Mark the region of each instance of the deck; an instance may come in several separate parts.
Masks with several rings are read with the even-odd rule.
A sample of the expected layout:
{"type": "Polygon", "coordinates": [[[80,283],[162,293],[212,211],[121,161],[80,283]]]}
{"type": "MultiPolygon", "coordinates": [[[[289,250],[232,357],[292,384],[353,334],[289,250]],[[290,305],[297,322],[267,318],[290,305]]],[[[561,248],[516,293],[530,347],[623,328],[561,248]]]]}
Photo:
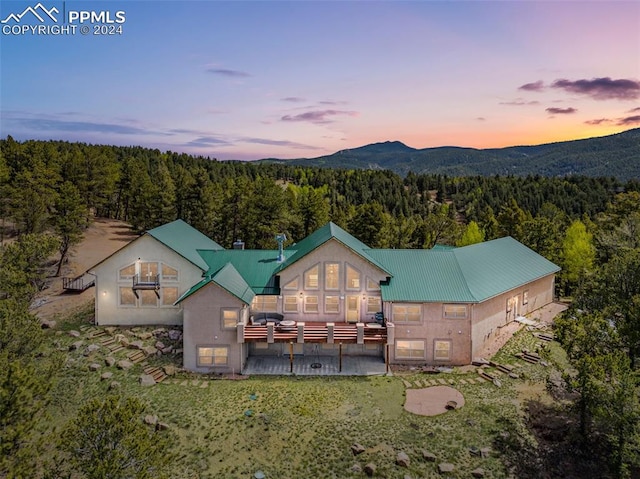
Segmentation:
{"type": "Polygon", "coordinates": [[[68,277],[63,277],[63,290],[67,292],[82,292],[91,287],[95,286],[95,277],[87,273],[74,278],[68,277]]]}
{"type": "Polygon", "coordinates": [[[358,324],[342,323],[313,323],[305,322],[291,327],[248,325],[244,326],[244,332],[243,337],[245,342],[293,342],[314,343],[351,343],[355,344],[370,343],[387,343],[387,330],[383,327],[368,327],[363,323],[361,327],[362,332],[359,336],[358,324]],[[273,327],[273,340],[269,341],[269,327],[273,327]],[[299,341],[300,337],[304,341],[299,341]]]}

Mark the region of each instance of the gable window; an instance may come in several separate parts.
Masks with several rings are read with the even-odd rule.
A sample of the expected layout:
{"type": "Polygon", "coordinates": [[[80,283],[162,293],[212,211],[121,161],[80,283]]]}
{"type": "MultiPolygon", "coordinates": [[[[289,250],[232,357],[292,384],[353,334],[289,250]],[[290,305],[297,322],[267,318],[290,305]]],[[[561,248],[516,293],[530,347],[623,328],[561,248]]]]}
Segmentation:
{"type": "Polygon", "coordinates": [[[454,319],[467,318],[467,306],[463,304],[464,305],[454,304],[445,304],[443,308],[443,314],[445,318],[454,319]]]}
{"type": "Polygon", "coordinates": [[[140,265],[140,282],[150,282],[155,281],[156,277],[159,273],[158,268],[158,262],[142,262],[140,265]]]}
{"type": "Polygon", "coordinates": [[[360,290],[361,286],[360,282],[361,274],[358,270],[347,264],[346,267],[346,290],[360,290]]]}
{"type": "Polygon", "coordinates": [[[319,312],[318,305],[318,296],[312,295],[307,295],[309,296],[305,296],[304,303],[304,312],[307,313],[317,313],[319,312]]]}
{"type": "Polygon", "coordinates": [[[221,310],[222,326],[223,329],[235,329],[237,324],[239,320],[239,309],[223,308],[221,310]]]}
{"type": "Polygon", "coordinates": [[[161,266],[162,276],[162,280],[165,281],[177,281],[178,279],[178,271],[174,268],[166,264],[162,263],[161,266]]]}
{"type": "Polygon", "coordinates": [[[325,263],[325,290],[339,290],[339,275],[340,263],[325,263]]]}
{"type": "Polygon", "coordinates": [[[277,312],[277,303],[278,297],[274,295],[256,295],[252,302],[251,308],[253,312],[277,312]]]}
{"type": "Polygon", "coordinates": [[[450,360],[451,341],[447,340],[434,340],[434,360],[439,361],[446,361],[450,360]]]}
{"type": "Polygon", "coordinates": [[[286,312],[293,313],[297,313],[298,311],[298,300],[297,296],[287,295],[289,296],[284,296],[284,301],[283,310],[286,314],[286,312]]]}
{"type": "Polygon", "coordinates": [[[395,357],[397,359],[424,359],[426,356],[425,345],[425,341],[421,340],[396,340],[395,357]]]}
{"type": "Polygon", "coordinates": [[[119,270],[119,280],[131,280],[135,274],[135,264],[131,264],[119,270]]]}
{"type": "Polygon", "coordinates": [[[304,288],[311,290],[317,290],[319,286],[319,265],[315,265],[304,273],[304,288]]]}
{"type": "Polygon", "coordinates": [[[119,306],[136,306],[137,304],[136,297],[131,287],[119,287],[119,306]]]}
{"type": "Polygon", "coordinates": [[[416,304],[393,304],[392,311],[393,322],[421,322],[421,309],[420,305],[416,304]]]}
{"type": "Polygon", "coordinates": [[[178,298],[178,287],[161,287],[162,306],[172,306],[178,298]]]}
{"type": "Polygon", "coordinates": [[[380,291],[380,287],[378,282],[376,282],[369,278],[367,278],[366,287],[367,290],[370,291],[380,291]]]}
{"type": "Polygon", "coordinates": [[[325,313],[339,313],[339,297],[337,296],[325,296],[325,313]]]}
{"type": "Polygon", "coordinates": [[[212,366],[210,367],[219,366],[223,366],[228,364],[228,358],[229,348],[226,346],[222,347],[208,346],[197,346],[197,365],[201,367],[212,366]]]}
{"type": "Polygon", "coordinates": [[[528,304],[528,299],[529,291],[527,290],[523,292],[523,299],[522,304],[524,305],[528,304]]]}
{"type": "Polygon", "coordinates": [[[368,296],[367,299],[367,306],[366,310],[367,314],[374,314],[381,311],[382,310],[381,303],[381,298],[376,296],[368,296]]]}
{"type": "Polygon", "coordinates": [[[297,276],[296,278],[288,282],[283,288],[285,290],[298,290],[299,288],[299,279],[297,276]]]}
{"type": "Polygon", "coordinates": [[[151,290],[142,290],[137,293],[140,295],[140,305],[143,307],[158,307],[158,298],[155,291],[151,290]]]}

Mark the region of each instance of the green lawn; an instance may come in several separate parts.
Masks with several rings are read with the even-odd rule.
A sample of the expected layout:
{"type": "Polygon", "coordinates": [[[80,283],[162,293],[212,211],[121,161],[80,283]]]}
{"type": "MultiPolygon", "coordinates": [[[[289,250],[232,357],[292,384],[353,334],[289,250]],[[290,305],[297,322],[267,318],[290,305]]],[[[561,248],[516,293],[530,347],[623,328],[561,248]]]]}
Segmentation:
{"type": "MultiPolygon", "coordinates": [[[[250,478],[258,470],[263,470],[267,478],[362,478],[365,473],[352,471],[354,464],[364,465],[372,461],[377,467],[375,477],[402,478],[408,475],[414,478],[439,477],[436,464],[450,461],[456,468],[451,477],[471,477],[472,470],[482,466],[486,477],[499,478],[509,476],[495,442],[517,430],[526,435],[515,387],[527,382],[545,383],[547,371],[543,366],[517,362],[510,353],[525,347],[533,348],[536,342],[529,332],[521,331],[499,356],[501,361],[513,363],[524,379],[503,378],[500,389],[489,382],[470,384],[468,380],[477,378],[475,371],[446,373],[435,376],[414,372],[408,372],[386,377],[254,377],[244,380],[230,380],[185,373],[180,373],[153,387],[143,387],[138,384],[141,366],[124,371],[104,365],[105,349],[84,357],[82,349],[66,353],[67,361],[53,394],[48,422],[42,425],[42,431],[57,431],[87,399],[106,394],[110,380],[100,381],[100,373],[107,371],[113,372],[113,379],[121,383],[120,394],[137,396],[147,402],[149,412],[168,424],[175,441],[170,477],[191,478],[250,478]],[[465,407],[435,417],[420,417],[403,410],[406,383],[429,379],[452,379],[465,398],[465,407]],[[402,450],[412,459],[408,469],[395,465],[395,457],[402,450]],[[469,448],[492,447],[490,457],[482,458],[470,453],[469,448]],[[355,443],[361,443],[367,450],[355,457],[349,448],[355,443]],[[422,456],[423,449],[438,456],[435,463],[425,461],[422,456]],[[99,372],[89,371],[88,365],[95,362],[103,365],[99,372]]],[[[80,313],[60,326],[63,331],[50,331],[52,345],[64,351],[76,339],[68,336],[67,330],[80,327],[86,319],[80,313]]],[[[128,351],[119,351],[114,357],[121,360],[128,351]]]]}

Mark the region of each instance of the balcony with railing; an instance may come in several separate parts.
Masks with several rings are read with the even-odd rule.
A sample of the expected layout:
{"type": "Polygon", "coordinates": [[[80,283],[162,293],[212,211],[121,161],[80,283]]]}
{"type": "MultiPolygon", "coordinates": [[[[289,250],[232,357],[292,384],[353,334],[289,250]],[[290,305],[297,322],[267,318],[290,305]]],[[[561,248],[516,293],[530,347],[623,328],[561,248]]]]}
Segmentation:
{"type": "Polygon", "coordinates": [[[142,276],[138,274],[134,275],[132,280],[133,282],[132,289],[137,298],[138,296],[138,290],[151,290],[155,292],[159,299],[159,295],[160,283],[158,274],[154,275],[150,275],[142,276]]]}

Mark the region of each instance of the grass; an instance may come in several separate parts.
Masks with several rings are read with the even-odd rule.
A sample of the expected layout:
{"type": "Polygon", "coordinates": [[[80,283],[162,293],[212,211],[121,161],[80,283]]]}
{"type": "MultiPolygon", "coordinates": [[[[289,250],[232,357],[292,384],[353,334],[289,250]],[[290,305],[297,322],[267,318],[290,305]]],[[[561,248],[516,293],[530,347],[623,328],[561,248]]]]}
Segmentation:
{"type": "MultiPolygon", "coordinates": [[[[523,379],[503,378],[500,389],[489,383],[462,384],[459,379],[477,378],[476,371],[441,374],[438,378],[454,378],[466,401],[464,407],[433,418],[417,416],[404,411],[405,387],[403,380],[413,382],[431,377],[411,371],[391,377],[255,377],[240,381],[217,379],[190,373],[181,373],[156,386],[144,388],[137,383],[143,368],[137,364],[128,372],[104,365],[105,349],[84,357],[84,349],[69,352],[52,397],[48,420],[39,428],[43,432],[57,432],[87,399],[105,395],[112,379],[121,383],[120,392],[125,395],[134,395],[146,401],[149,413],[156,414],[160,421],[168,423],[175,439],[169,477],[194,478],[249,478],[258,470],[263,470],[267,478],[362,478],[365,473],[353,471],[354,464],[364,465],[372,461],[377,467],[375,477],[395,478],[414,477],[439,477],[436,464],[447,461],[455,465],[454,477],[471,477],[472,470],[482,466],[488,479],[509,477],[502,459],[494,445],[505,433],[505,423],[523,431],[523,415],[517,400],[517,386],[525,381],[545,384],[548,369],[542,366],[519,362],[512,354],[524,348],[533,350],[538,340],[522,329],[494,359],[514,365],[523,379]],[[402,450],[411,460],[408,470],[395,465],[395,457],[402,450]],[[490,457],[482,458],[470,453],[469,448],[492,447],[490,457]],[[351,453],[353,443],[361,443],[367,450],[357,457],[351,453]],[[428,451],[438,456],[435,464],[423,460],[422,451],[428,451]],[[100,372],[113,372],[111,381],[100,381],[100,372]],[[103,365],[99,372],[89,371],[88,365],[95,362],[103,365]]],[[[67,331],[87,325],[93,310],[87,309],[76,313],[59,324],[58,330],[49,331],[52,347],[63,350],[78,339],[70,337],[67,331]]],[[[113,355],[118,359],[124,358],[125,350],[113,355]]]]}

